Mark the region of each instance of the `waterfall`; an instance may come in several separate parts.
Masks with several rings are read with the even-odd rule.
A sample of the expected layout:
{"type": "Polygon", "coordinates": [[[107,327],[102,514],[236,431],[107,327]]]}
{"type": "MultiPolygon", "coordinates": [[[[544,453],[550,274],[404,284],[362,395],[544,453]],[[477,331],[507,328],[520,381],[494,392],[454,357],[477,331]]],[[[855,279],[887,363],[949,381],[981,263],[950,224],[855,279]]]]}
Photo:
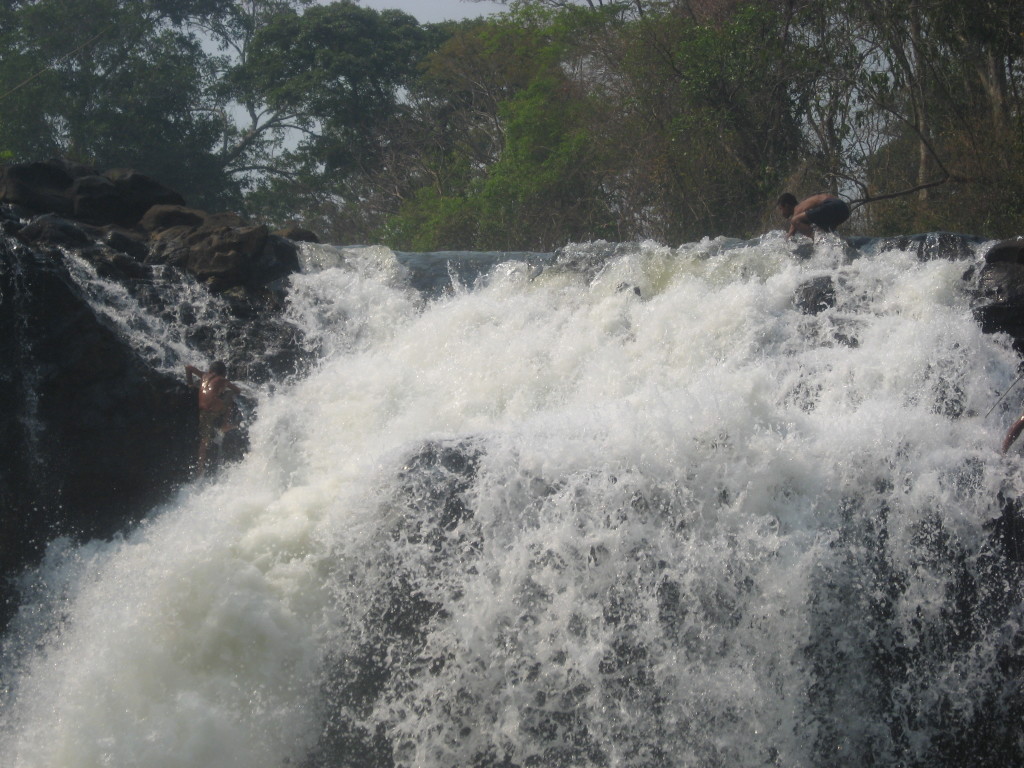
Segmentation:
{"type": "MultiPolygon", "coordinates": [[[[284,316],[317,361],[299,374],[261,390],[245,459],[181,490],[137,527],[110,541],[52,542],[41,566],[26,575],[23,604],[4,641],[0,752],[11,767],[501,766],[907,766],[1010,765],[1024,759],[1021,557],[1015,547],[1013,501],[1024,492],[1019,454],[1000,455],[999,442],[1021,408],[1019,391],[985,414],[1016,377],[1018,360],[1006,335],[981,333],[962,276],[977,256],[925,260],[898,248],[854,258],[834,235],[798,248],[776,232],[748,242],[718,238],[672,247],[652,242],[574,244],[555,254],[396,254],[383,247],[303,246],[303,272],[291,277],[284,316]],[[828,283],[829,300],[808,311],[796,298],[815,280],[828,283]]],[[[170,317],[158,328],[114,317],[164,350],[189,341],[170,317]]]]}

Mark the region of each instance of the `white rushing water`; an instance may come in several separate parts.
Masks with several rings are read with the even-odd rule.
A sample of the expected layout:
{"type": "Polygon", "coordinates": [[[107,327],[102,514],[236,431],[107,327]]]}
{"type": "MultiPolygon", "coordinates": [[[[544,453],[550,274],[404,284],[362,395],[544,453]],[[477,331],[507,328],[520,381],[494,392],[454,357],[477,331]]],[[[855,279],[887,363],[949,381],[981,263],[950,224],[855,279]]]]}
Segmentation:
{"type": "MultiPolygon", "coordinates": [[[[1017,374],[1008,338],[981,334],[960,279],[970,262],[928,261],[898,250],[847,262],[837,240],[824,238],[803,261],[777,232],[743,248],[712,240],[671,248],[648,242],[623,249],[595,272],[499,263],[482,283],[427,301],[408,289],[401,266],[387,249],[306,250],[307,273],[293,277],[289,314],[325,356],[312,374],[262,397],[246,460],[190,488],[119,541],[53,545],[7,641],[0,763],[11,768],[279,766],[742,766],[939,765],[936,755],[970,750],[974,721],[990,714],[1020,715],[1007,656],[1021,612],[1019,586],[991,552],[997,492],[1021,493],[1020,457],[1000,457],[997,446],[1021,402],[1019,393],[984,415],[1017,374]],[[793,305],[798,286],[824,275],[835,280],[835,306],[810,316],[793,305]]],[[[581,259],[602,249],[596,244],[574,247],[581,259]]]]}

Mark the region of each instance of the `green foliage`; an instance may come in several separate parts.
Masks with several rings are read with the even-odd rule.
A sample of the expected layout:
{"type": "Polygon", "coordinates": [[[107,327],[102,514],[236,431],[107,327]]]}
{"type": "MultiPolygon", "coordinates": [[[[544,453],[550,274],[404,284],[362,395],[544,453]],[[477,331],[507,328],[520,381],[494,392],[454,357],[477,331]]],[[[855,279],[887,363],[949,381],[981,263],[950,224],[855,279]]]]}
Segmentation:
{"type": "Polygon", "coordinates": [[[430,186],[411,195],[382,231],[397,247],[438,249],[450,247],[455,234],[463,238],[459,246],[487,249],[530,248],[547,250],[570,240],[598,238],[612,231],[611,216],[600,191],[601,163],[595,161],[596,146],[588,123],[594,111],[588,97],[564,70],[571,40],[586,27],[566,23],[571,15],[528,9],[501,21],[463,26],[428,62],[417,94],[424,118],[442,126],[431,153],[422,179],[430,186]]]}
{"type": "MultiPolygon", "coordinates": [[[[155,9],[113,0],[41,0],[23,3],[10,12],[11,27],[5,27],[5,56],[0,62],[0,82],[5,85],[0,142],[15,159],[30,160],[56,155],[103,167],[135,167],[176,188],[199,205],[228,201],[232,192],[212,154],[221,121],[209,111],[205,96],[211,73],[206,56],[193,36],[169,26],[170,19],[155,9]]],[[[174,16],[179,16],[187,6],[178,3],[174,16]]],[[[194,3],[207,11],[212,4],[194,3]]]]}
{"type": "Polygon", "coordinates": [[[422,53],[423,35],[414,18],[398,11],[379,12],[361,8],[348,0],[314,8],[303,14],[283,13],[256,34],[249,59],[234,75],[239,82],[258,92],[265,103],[274,110],[299,114],[318,126],[317,132],[307,134],[305,146],[331,172],[351,172],[358,161],[357,152],[367,150],[379,124],[394,113],[398,90],[414,72],[416,61],[422,53]]]}
{"type": "Polygon", "coordinates": [[[348,238],[366,238],[376,222],[366,196],[372,194],[372,179],[388,161],[390,150],[385,131],[402,111],[399,92],[410,83],[430,38],[411,16],[397,11],[377,12],[346,1],[310,8],[303,14],[287,11],[272,18],[253,38],[247,61],[232,72],[229,79],[241,100],[260,105],[292,132],[271,161],[263,165],[265,172],[250,196],[250,207],[263,216],[278,219],[300,219],[309,224],[332,216],[326,227],[348,238]]]}
{"type": "Polygon", "coordinates": [[[774,226],[771,201],[786,188],[803,195],[825,190],[870,199],[857,218],[868,234],[953,229],[996,237],[1020,233],[1024,222],[1024,11],[1020,3],[898,0],[759,2],[739,0],[596,2],[517,0],[498,18],[422,26],[403,12],[366,9],[349,0],[327,4],[304,0],[22,0],[0,4],[0,161],[34,160],[57,155],[99,166],[133,166],[180,190],[196,206],[240,208],[271,223],[301,222],[340,242],[380,240],[403,249],[551,249],[572,240],[652,238],[671,243],[720,234],[746,236],[774,226]]]}
{"type": "Polygon", "coordinates": [[[629,154],[620,174],[629,209],[644,234],[668,241],[697,238],[715,234],[750,235],[759,229],[761,211],[796,158],[799,146],[801,90],[793,85],[790,61],[797,55],[785,34],[784,20],[769,6],[751,5],[712,25],[680,15],[647,16],[623,29],[621,50],[623,90],[630,94],[620,117],[613,117],[622,127],[609,139],[629,154]]]}
{"type": "Polygon", "coordinates": [[[585,102],[573,96],[571,84],[558,77],[549,75],[536,79],[523,91],[504,105],[502,112],[506,127],[506,145],[500,158],[491,168],[480,190],[479,244],[486,248],[534,248],[548,250],[572,240],[593,239],[607,235],[611,216],[603,207],[600,197],[600,179],[592,159],[593,140],[585,126],[585,102]]]}
{"type": "Polygon", "coordinates": [[[381,233],[384,240],[401,249],[415,251],[457,250],[479,248],[477,232],[479,217],[479,202],[476,198],[464,197],[441,197],[435,188],[425,187],[417,191],[402,207],[400,213],[390,217],[381,233]]]}

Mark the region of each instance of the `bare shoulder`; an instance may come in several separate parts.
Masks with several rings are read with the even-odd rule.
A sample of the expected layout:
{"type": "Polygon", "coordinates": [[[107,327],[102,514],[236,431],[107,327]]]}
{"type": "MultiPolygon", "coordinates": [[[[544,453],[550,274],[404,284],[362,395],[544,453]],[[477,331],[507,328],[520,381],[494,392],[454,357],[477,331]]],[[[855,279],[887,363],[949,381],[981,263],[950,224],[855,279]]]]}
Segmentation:
{"type": "Polygon", "coordinates": [[[805,211],[815,207],[833,198],[833,196],[826,193],[821,193],[809,197],[800,202],[794,211],[797,213],[805,211]]]}

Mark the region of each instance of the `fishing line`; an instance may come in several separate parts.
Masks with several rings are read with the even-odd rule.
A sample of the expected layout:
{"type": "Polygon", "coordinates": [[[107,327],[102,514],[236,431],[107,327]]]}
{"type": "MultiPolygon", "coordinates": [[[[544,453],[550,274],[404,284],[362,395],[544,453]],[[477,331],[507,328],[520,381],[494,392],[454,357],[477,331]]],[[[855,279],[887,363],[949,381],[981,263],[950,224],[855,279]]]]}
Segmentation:
{"type": "Polygon", "coordinates": [[[997,400],[990,409],[986,412],[985,417],[987,418],[995,408],[1006,396],[1019,381],[1024,377],[1024,373],[1023,373],[1017,377],[1006,390],[997,400]]]}
{"type": "Polygon", "coordinates": [[[112,29],[114,25],[110,25],[92,37],[75,49],[58,58],[54,63],[43,68],[20,83],[0,95],[0,102],[49,70],[64,62],[68,58],[82,50],[112,29]]]}

